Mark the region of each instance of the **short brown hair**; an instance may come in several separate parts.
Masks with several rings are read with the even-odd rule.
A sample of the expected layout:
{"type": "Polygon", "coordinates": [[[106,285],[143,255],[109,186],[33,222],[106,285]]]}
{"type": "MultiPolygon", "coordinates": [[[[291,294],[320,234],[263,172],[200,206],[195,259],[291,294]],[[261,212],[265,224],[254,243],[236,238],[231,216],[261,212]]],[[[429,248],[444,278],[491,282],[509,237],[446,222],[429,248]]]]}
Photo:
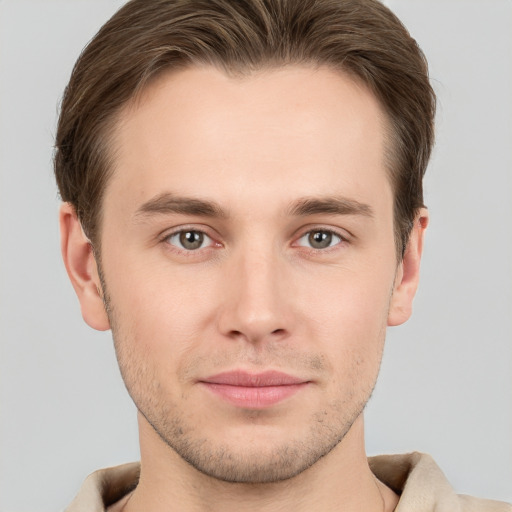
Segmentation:
{"type": "Polygon", "coordinates": [[[102,195],[113,166],[109,148],[116,118],[122,107],[162,71],[197,64],[212,64],[232,73],[246,73],[266,67],[283,66],[288,64],[325,65],[344,72],[364,83],[376,96],[387,115],[391,129],[387,164],[394,195],[395,240],[398,254],[403,255],[414,219],[423,202],[422,181],[430,155],[434,137],[435,96],[429,81],[426,59],[415,41],[395,15],[376,0],[133,0],[123,6],[100,30],[83,51],[74,68],[63,98],[56,140],[55,173],[62,200],[73,205],[85,231],[95,247],[99,246],[102,195]]]}

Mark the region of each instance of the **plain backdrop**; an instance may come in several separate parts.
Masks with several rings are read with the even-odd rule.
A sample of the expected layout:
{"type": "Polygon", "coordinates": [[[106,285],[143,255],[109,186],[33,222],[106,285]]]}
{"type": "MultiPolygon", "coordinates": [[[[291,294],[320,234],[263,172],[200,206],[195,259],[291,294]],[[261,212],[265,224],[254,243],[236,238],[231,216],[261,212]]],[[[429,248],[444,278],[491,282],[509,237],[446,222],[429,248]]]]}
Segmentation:
{"type": "MultiPolygon", "coordinates": [[[[379,383],[367,410],[367,446],[369,454],[418,450],[432,453],[458,492],[512,501],[512,2],[508,0],[389,0],[388,5],[400,16],[429,58],[433,85],[439,96],[436,147],[426,181],[426,200],[431,215],[420,285],[413,317],[406,325],[390,330],[379,383]]],[[[119,376],[109,333],[96,333],[82,322],[77,301],[60,260],[57,220],[58,198],[52,174],[52,147],[59,101],[73,64],[83,47],[105,20],[123,3],[119,0],[0,0],[0,405],[0,510],[49,512],[65,508],[87,474],[97,468],[139,458],[135,412],[119,376]]]]}

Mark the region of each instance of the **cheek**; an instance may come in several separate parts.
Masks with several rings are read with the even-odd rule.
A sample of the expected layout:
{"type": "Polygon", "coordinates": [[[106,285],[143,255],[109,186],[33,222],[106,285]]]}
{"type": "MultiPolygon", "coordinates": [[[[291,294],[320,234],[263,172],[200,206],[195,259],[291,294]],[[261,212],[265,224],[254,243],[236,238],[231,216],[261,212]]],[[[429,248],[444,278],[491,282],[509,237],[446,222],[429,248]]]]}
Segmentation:
{"type": "Polygon", "coordinates": [[[306,336],[318,344],[317,349],[327,354],[330,361],[335,366],[333,374],[341,375],[356,374],[374,375],[379,368],[384,343],[392,285],[392,272],[384,273],[357,273],[340,272],[337,276],[334,272],[330,279],[323,281],[324,285],[322,290],[307,286],[303,293],[309,297],[307,301],[301,300],[308,307],[303,310],[303,318],[308,319],[304,323],[309,331],[306,336]]]}
{"type": "Polygon", "coordinates": [[[194,353],[203,338],[214,328],[214,315],[213,306],[216,302],[212,297],[211,287],[189,275],[184,278],[177,272],[173,274],[141,270],[133,273],[131,277],[126,279],[113,276],[107,283],[112,302],[115,323],[119,328],[118,337],[122,343],[131,346],[130,350],[139,358],[154,362],[155,372],[160,365],[163,370],[177,364],[190,353],[194,353]]]}
{"type": "Polygon", "coordinates": [[[324,331],[326,336],[328,332],[348,335],[356,341],[364,342],[366,338],[370,341],[382,331],[382,326],[386,324],[392,289],[394,273],[389,270],[372,268],[364,271],[355,272],[347,269],[334,269],[325,276],[313,276],[301,286],[300,290],[295,290],[295,295],[300,297],[299,302],[306,306],[303,311],[318,328],[324,331]]]}

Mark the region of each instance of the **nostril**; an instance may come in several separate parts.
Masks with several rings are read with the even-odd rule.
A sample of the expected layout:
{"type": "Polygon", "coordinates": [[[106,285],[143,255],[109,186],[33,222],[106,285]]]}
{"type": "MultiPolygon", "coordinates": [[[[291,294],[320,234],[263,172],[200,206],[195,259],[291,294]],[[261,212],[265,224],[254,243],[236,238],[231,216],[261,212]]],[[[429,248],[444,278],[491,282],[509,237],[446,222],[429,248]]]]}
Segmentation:
{"type": "Polygon", "coordinates": [[[276,334],[279,335],[284,334],[285,330],[280,328],[278,329],[277,329],[273,331],[272,330],[272,334],[276,334]]]}

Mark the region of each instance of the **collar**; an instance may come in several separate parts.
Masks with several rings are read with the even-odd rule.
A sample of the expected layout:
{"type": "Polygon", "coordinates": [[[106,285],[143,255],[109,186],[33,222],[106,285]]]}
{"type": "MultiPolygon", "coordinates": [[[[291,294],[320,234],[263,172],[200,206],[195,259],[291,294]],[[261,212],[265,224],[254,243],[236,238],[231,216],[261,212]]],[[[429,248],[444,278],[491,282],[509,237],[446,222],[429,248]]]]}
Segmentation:
{"type": "MultiPolygon", "coordinates": [[[[512,512],[512,506],[498,501],[484,500],[456,494],[441,470],[429,455],[417,452],[407,454],[393,455],[381,455],[368,458],[369,466],[376,477],[401,497],[395,512],[512,512]]],[[[99,470],[88,476],[78,494],[65,512],[105,512],[107,507],[119,500],[134,489],[138,483],[140,472],[140,463],[136,462],[99,470]]]]}

